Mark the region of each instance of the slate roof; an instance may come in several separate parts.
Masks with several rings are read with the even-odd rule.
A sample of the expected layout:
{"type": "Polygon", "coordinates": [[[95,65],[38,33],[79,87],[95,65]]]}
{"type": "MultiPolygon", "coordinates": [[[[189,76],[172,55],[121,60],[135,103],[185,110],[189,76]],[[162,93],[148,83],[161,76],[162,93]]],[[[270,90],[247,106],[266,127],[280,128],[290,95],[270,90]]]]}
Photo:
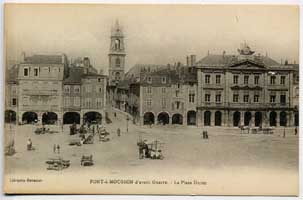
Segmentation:
{"type": "Polygon", "coordinates": [[[34,64],[62,64],[65,62],[61,60],[63,55],[34,55],[32,56],[28,56],[24,58],[24,62],[21,63],[34,64]]]}
{"type": "Polygon", "coordinates": [[[69,74],[68,76],[64,81],[65,84],[81,84],[81,79],[84,73],[84,68],[80,67],[70,67],[69,70],[69,74]]]}
{"type": "Polygon", "coordinates": [[[15,83],[17,82],[18,72],[18,65],[14,65],[9,69],[7,69],[6,77],[6,81],[11,83],[15,83]]]}
{"type": "MultiPolygon", "coordinates": [[[[231,64],[240,60],[239,56],[237,55],[213,55],[211,54],[206,56],[197,62],[197,65],[200,66],[212,66],[216,67],[221,66],[226,66],[231,64]]],[[[265,66],[270,66],[279,65],[279,63],[272,59],[266,56],[252,56],[252,59],[255,60],[261,61],[265,66]]]]}

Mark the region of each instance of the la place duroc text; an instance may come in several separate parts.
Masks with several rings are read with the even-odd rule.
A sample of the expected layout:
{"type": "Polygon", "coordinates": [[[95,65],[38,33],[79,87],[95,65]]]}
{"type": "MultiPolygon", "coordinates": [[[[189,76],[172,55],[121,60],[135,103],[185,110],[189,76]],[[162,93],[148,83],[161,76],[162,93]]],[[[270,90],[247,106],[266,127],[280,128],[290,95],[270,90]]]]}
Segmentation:
{"type": "Polygon", "coordinates": [[[195,180],[175,180],[171,181],[163,180],[141,180],[123,179],[90,179],[90,184],[104,184],[131,185],[150,185],[148,184],[157,185],[167,185],[171,184],[178,185],[207,185],[207,182],[203,181],[195,180]]]}

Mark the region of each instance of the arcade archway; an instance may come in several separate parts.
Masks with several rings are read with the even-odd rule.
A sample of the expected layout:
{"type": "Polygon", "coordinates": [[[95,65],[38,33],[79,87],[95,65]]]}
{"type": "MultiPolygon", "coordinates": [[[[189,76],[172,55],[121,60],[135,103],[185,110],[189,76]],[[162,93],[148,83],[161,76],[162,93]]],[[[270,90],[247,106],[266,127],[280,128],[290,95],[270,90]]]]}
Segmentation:
{"type": "Polygon", "coordinates": [[[15,123],[16,121],[16,112],[12,110],[6,110],[5,113],[5,123],[15,123]]]}
{"type": "Polygon", "coordinates": [[[169,115],[165,112],[161,112],[160,114],[159,112],[157,119],[159,124],[160,124],[164,125],[169,123],[169,115]]]}
{"type": "Polygon", "coordinates": [[[256,112],[255,115],[255,126],[259,127],[260,126],[262,125],[262,113],[260,112],[256,112]]]}
{"type": "Polygon", "coordinates": [[[204,114],[204,125],[206,126],[210,126],[211,124],[211,112],[209,111],[205,111],[204,114]]]}
{"type": "Polygon", "coordinates": [[[58,118],[57,114],[53,112],[47,112],[43,114],[42,117],[42,124],[55,124],[57,122],[58,118]]]}
{"type": "Polygon", "coordinates": [[[85,113],[83,117],[84,123],[96,123],[101,124],[102,120],[102,115],[98,112],[93,111],[85,113]]]}
{"type": "Polygon", "coordinates": [[[147,112],[145,113],[143,119],[144,117],[144,121],[143,124],[146,125],[154,124],[155,122],[155,118],[153,113],[151,112],[147,112]]]}
{"type": "Polygon", "coordinates": [[[26,124],[33,123],[38,121],[38,117],[37,113],[33,112],[25,112],[24,114],[23,112],[22,118],[22,122],[26,124]]]}
{"type": "Polygon", "coordinates": [[[281,111],[283,112],[280,112],[280,126],[286,126],[287,124],[287,113],[285,111],[281,111]]]}
{"type": "Polygon", "coordinates": [[[172,124],[178,124],[182,125],[183,123],[183,116],[180,114],[174,114],[172,117],[172,124]]]}
{"type": "Polygon", "coordinates": [[[277,119],[276,121],[277,115],[278,114],[274,111],[273,111],[271,112],[270,113],[270,118],[269,123],[270,121],[270,126],[276,126],[277,124],[277,119]]]}
{"type": "Polygon", "coordinates": [[[196,125],[196,111],[188,111],[187,114],[187,124],[190,125],[196,125]]]}
{"type": "Polygon", "coordinates": [[[234,112],[233,117],[233,126],[239,126],[241,117],[241,113],[239,111],[235,111],[237,112],[234,112]]]}
{"type": "Polygon", "coordinates": [[[63,116],[63,124],[72,124],[77,123],[75,124],[80,124],[80,114],[76,112],[66,112],[63,116]]]}
{"type": "Polygon", "coordinates": [[[215,126],[221,126],[222,122],[222,113],[220,111],[216,111],[215,114],[215,126]]]}
{"type": "Polygon", "coordinates": [[[252,116],[251,112],[245,112],[244,117],[244,126],[249,126],[251,121],[252,116]]]}

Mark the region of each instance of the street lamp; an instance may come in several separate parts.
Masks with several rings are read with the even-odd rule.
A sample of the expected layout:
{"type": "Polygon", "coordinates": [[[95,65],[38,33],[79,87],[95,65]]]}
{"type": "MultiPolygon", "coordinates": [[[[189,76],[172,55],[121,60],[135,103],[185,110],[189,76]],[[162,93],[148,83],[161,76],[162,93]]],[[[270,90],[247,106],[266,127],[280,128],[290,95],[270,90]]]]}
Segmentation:
{"type": "Polygon", "coordinates": [[[126,120],[126,124],[127,128],[126,126],[126,130],[128,133],[128,123],[130,119],[128,115],[127,114],[126,120]]]}

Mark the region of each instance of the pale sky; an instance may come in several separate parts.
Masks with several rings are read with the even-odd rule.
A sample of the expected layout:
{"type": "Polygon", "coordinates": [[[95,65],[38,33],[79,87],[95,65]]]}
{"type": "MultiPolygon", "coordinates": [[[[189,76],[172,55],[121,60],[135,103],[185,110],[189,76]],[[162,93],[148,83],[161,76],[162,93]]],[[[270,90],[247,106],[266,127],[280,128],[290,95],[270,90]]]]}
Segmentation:
{"type": "Polygon", "coordinates": [[[226,6],[216,5],[212,6],[208,5],[129,5],[49,5],[7,5],[5,12],[5,30],[7,54],[7,58],[11,60],[19,59],[22,51],[28,54],[40,54],[44,53],[53,54],[60,52],[67,54],[69,58],[82,57],[86,56],[90,57],[92,64],[98,69],[103,69],[107,74],[108,56],[110,41],[110,31],[116,20],[120,21],[125,35],[126,53],[126,71],[136,64],[161,64],[174,63],[180,61],[184,64],[186,55],[196,54],[198,60],[207,55],[208,50],[211,54],[222,54],[223,50],[228,54],[236,54],[240,44],[246,41],[253,50],[264,55],[267,53],[272,58],[279,62],[286,59],[293,63],[294,59],[298,64],[299,38],[299,9],[295,6],[269,6],[257,5],[253,6],[247,5],[238,6],[232,5],[226,6]]]}

